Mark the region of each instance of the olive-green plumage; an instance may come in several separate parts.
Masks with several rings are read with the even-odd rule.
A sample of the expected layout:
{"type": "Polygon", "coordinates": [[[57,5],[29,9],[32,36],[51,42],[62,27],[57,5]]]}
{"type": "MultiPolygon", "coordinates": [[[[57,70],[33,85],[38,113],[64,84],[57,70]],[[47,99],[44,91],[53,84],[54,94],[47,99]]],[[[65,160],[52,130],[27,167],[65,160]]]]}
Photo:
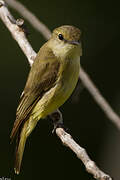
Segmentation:
{"type": "Polygon", "coordinates": [[[19,105],[17,109],[16,116],[16,120],[13,127],[11,134],[11,140],[16,136],[17,140],[16,149],[15,172],[17,174],[19,174],[25,143],[28,136],[29,136],[39,120],[46,117],[46,116],[54,111],[62,105],[69,97],[73,91],[76,85],[78,79],[80,66],[80,57],[82,54],[82,49],[80,39],[81,33],[79,29],[75,27],[71,26],[62,26],[55,29],[53,32],[51,37],[40,49],[31,68],[24,90],[21,97],[19,105]]]}

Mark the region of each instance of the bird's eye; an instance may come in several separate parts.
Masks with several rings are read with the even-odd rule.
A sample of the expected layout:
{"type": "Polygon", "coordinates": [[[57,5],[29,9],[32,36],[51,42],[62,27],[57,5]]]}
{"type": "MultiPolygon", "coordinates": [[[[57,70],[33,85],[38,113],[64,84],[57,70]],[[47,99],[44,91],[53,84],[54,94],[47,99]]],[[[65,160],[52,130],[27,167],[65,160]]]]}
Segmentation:
{"type": "Polygon", "coordinates": [[[58,36],[60,40],[63,40],[64,39],[62,34],[59,34],[58,36]]]}

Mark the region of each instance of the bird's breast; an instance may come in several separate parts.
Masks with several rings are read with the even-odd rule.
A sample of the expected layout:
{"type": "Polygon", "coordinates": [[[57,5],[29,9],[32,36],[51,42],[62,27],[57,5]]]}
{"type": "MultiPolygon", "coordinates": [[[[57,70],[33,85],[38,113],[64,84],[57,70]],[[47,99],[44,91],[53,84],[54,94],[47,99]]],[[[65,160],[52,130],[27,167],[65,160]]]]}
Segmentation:
{"type": "Polygon", "coordinates": [[[80,65],[80,57],[78,57],[74,59],[67,59],[67,63],[65,65],[63,72],[61,74],[61,80],[60,78],[61,84],[61,91],[60,89],[61,94],[61,98],[63,98],[63,101],[66,101],[69,97],[73,91],[77,83],[79,75],[80,65]]]}

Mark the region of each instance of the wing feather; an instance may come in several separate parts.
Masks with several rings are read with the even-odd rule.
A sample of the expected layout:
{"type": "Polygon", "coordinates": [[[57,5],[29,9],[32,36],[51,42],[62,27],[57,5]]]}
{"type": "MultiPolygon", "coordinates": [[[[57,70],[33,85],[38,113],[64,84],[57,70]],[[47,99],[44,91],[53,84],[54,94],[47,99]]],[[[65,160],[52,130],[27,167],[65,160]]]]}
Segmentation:
{"type": "Polygon", "coordinates": [[[36,104],[41,98],[45,92],[52,88],[55,84],[58,76],[59,68],[60,64],[58,58],[57,61],[54,55],[50,49],[45,48],[45,50],[44,50],[41,48],[31,68],[26,85],[23,92],[19,105],[17,109],[16,115],[16,119],[11,133],[11,138],[12,140],[15,136],[22,122],[26,121],[28,118],[32,110],[35,106],[36,104]],[[48,52],[43,52],[46,50],[48,52]]]}

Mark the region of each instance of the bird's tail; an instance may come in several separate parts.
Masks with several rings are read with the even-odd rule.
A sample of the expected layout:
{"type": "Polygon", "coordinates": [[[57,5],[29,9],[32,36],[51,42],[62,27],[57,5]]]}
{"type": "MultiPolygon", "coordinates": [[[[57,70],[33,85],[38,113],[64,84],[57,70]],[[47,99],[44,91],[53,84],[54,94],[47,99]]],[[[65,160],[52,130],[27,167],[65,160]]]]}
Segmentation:
{"type": "Polygon", "coordinates": [[[32,115],[28,120],[27,119],[25,123],[24,121],[23,123],[19,129],[17,136],[16,148],[15,157],[15,163],[14,170],[16,174],[19,174],[22,160],[24,150],[26,141],[28,136],[29,136],[35,127],[37,123],[37,120],[33,119],[32,115]]]}
{"type": "Polygon", "coordinates": [[[22,160],[24,150],[26,141],[28,136],[27,135],[27,131],[28,121],[26,121],[23,126],[21,130],[18,132],[16,145],[15,160],[14,170],[16,174],[19,174],[22,160]]]}

